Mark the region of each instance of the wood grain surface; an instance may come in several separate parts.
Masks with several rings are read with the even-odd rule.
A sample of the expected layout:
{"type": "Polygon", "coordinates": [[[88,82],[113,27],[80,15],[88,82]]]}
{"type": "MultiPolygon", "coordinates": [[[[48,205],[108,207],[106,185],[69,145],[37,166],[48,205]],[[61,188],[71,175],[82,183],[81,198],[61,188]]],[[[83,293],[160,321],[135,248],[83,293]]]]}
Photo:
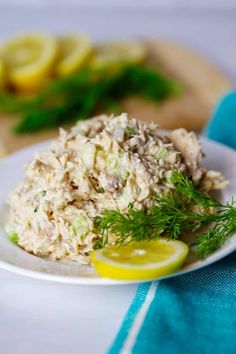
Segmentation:
{"type": "MultiPolygon", "coordinates": [[[[183,87],[183,93],[179,96],[168,100],[160,104],[154,104],[135,98],[130,98],[124,101],[124,110],[136,118],[151,121],[157,122],[161,128],[172,129],[180,127],[184,127],[189,130],[200,131],[210,116],[213,108],[220,96],[231,88],[230,80],[213,65],[203,58],[180,44],[168,40],[160,39],[147,41],[150,51],[150,61],[158,63],[162,70],[182,83],[183,87]]],[[[16,135],[11,132],[11,126],[17,121],[18,117],[6,116],[0,113],[0,141],[5,152],[9,153],[24,147],[43,140],[56,137],[58,133],[58,129],[42,132],[36,134],[16,135]]]]}

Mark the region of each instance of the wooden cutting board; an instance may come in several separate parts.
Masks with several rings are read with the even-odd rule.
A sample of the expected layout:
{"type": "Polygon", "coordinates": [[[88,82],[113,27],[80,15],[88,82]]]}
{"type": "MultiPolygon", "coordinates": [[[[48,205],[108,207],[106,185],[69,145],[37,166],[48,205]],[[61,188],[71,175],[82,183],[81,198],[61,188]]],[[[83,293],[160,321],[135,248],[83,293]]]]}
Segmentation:
{"type": "MultiPolygon", "coordinates": [[[[197,54],[186,48],[180,44],[167,40],[159,39],[147,41],[147,44],[150,48],[150,62],[157,62],[162,71],[181,82],[184,88],[183,92],[181,96],[170,99],[161,104],[154,104],[135,98],[129,98],[124,103],[124,110],[135,117],[140,119],[157,122],[161,128],[172,129],[180,127],[184,127],[190,130],[200,131],[210,116],[213,108],[220,96],[232,87],[229,79],[209,62],[197,54]]],[[[11,126],[17,121],[17,117],[4,116],[0,113],[0,141],[6,153],[11,152],[28,145],[50,138],[56,137],[58,133],[58,129],[29,135],[16,135],[11,132],[11,126]]]]}

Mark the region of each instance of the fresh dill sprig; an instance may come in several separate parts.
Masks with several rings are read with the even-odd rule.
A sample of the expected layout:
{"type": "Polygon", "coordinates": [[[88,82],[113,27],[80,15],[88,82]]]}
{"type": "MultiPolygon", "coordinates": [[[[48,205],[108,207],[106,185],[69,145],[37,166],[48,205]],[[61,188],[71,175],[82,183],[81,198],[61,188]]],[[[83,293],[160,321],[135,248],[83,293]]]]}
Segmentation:
{"type": "Polygon", "coordinates": [[[218,249],[225,241],[229,237],[236,231],[236,209],[233,202],[224,205],[208,195],[197,190],[189,178],[185,175],[179,172],[174,172],[171,181],[175,188],[155,198],[153,206],[146,210],[138,210],[131,206],[126,213],[122,213],[118,210],[104,210],[102,214],[95,218],[95,230],[100,237],[94,247],[99,248],[106,246],[109,240],[109,234],[114,234],[116,237],[116,244],[122,245],[132,241],[146,241],[155,239],[163,235],[171,239],[178,239],[184,232],[195,231],[203,227],[211,227],[207,232],[199,234],[195,243],[196,253],[201,259],[218,249]]]}
{"type": "Polygon", "coordinates": [[[234,202],[230,203],[232,204],[227,204],[224,210],[221,210],[219,217],[217,221],[207,232],[198,234],[197,239],[195,244],[196,246],[196,254],[201,258],[205,258],[223,245],[228,238],[233,235],[236,231],[236,209],[234,206],[234,202]]]}
{"type": "Polygon", "coordinates": [[[108,235],[110,232],[118,237],[116,239],[116,244],[121,245],[125,243],[125,239],[130,240],[142,241],[145,235],[146,239],[155,239],[155,230],[151,225],[149,216],[143,211],[135,209],[131,206],[127,214],[123,214],[116,210],[105,210],[102,215],[95,218],[95,222],[97,233],[102,236],[98,241],[95,248],[100,248],[105,246],[108,242],[108,235]]]}
{"type": "Polygon", "coordinates": [[[202,208],[218,207],[222,206],[221,203],[214,198],[205,193],[198,191],[190,179],[184,174],[177,172],[179,171],[174,171],[171,176],[171,180],[175,187],[176,192],[186,199],[187,197],[191,203],[195,202],[195,205],[198,205],[204,207],[202,208]]]}
{"type": "Polygon", "coordinates": [[[16,95],[4,93],[0,95],[0,110],[10,113],[17,113],[21,115],[21,120],[14,128],[15,133],[33,133],[44,129],[48,129],[65,124],[69,122],[88,118],[101,111],[117,110],[117,114],[122,111],[122,104],[117,103],[130,96],[135,95],[154,102],[160,102],[168,98],[181,92],[181,86],[175,81],[168,78],[164,75],[152,68],[139,65],[125,66],[118,71],[112,73],[108,73],[103,71],[96,72],[90,69],[85,69],[74,75],[58,79],[52,80],[37,96],[30,98],[22,98],[16,95]]]}

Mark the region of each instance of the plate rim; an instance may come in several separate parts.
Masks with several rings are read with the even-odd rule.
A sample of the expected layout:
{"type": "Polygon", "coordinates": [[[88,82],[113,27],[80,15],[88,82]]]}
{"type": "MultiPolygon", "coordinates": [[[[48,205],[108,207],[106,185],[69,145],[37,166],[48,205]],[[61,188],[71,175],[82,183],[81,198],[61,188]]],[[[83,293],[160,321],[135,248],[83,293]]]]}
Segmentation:
{"type": "Polygon", "coordinates": [[[162,280],[168,279],[186,274],[199,270],[212,264],[226,257],[232,253],[236,251],[236,241],[234,246],[232,245],[220,250],[215,254],[213,254],[202,261],[197,261],[195,267],[187,269],[171,274],[167,276],[156,278],[152,278],[145,280],[114,280],[109,278],[97,277],[86,277],[72,276],[52,274],[50,273],[31,270],[20,266],[16,266],[7,262],[0,260],[0,269],[2,269],[12,273],[27,277],[32,279],[43,280],[56,283],[76,285],[97,286],[129,285],[162,280]]]}
{"type": "MultiPolygon", "coordinates": [[[[209,256],[204,260],[195,262],[195,266],[191,268],[182,270],[164,277],[149,279],[144,281],[134,280],[113,280],[109,278],[95,277],[88,277],[61,275],[38,271],[15,265],[0,259],[0,268],[6,271],[23,276],[33,279],[48,281],[56,283],[76,285],[93,286],[104,286],[137,284],[157,280],[168,279],[195,271],[212,264],[222,259],[232,253],[236,251],[236,241],[234,244],[226,246],[209,256]]],[[[25,152],[29,150],[33,153],[45,147],[51,143],[54,139],[49,139],[38,143],[29,145],[29,146],[22,148],[8,155],[0,160],[0,165],[6,161],[13,159],[25,152]]],[[[216,145],[227,151],[236,155],[236,151],[233,149],[219,142],[207,138],[203,136],[200,136],[200,140],[204,143],[216,145]]]]}

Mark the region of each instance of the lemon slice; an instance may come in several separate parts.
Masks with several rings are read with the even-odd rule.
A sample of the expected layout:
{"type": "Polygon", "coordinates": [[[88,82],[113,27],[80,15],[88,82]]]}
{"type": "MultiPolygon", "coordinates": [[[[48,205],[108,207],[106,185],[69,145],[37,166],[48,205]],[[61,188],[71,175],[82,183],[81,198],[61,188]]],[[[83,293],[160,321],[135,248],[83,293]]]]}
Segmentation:
{"type": "Polygon", "coordinates": [[[95,69],[114,68],[118,67],[123,64],[137,64],[143,61],[147,54],[147,49],[144,43],[132,41],[133,42],[113,43],[107,43],[100,46],[96,49],[94,56],[91,61],[91,67],[95,69]]]}
{"type": "Polygon", "coordinates": [[[6,65],[9,83],[16,88],[25,91],[35,90],[41,86],[49,75],[57,55],[57,42],[53,37],[39,34],[29,34],[15,38],[6,42],[2,52],[3,59],[6,65]]]}
{"type": "Polygon", "coordinates": [[[56,69],[56,74],[59,76],[64,76],[75,72],[81,68],[85,64],[91,53],[93,48],[91,42],[88,37],[84,36],[79,36],[73,35],[75,36],[67,36],[59,38],[58,42],[59,44],[59,60],[56,69]]]}
{"type": "Polygon", "coordinates": [[[180,241],[170,240],[163,238],[161,238],[156,241],[143,242],[135,243],[131,243],[122,247],[114,246],[108,246],[102,249],[93,251],[91,253],[91,259],[99,275],[109,278],[120,280],[146,280],[166,276],[178,270],[182,265],[188,254],[188,246],[184,243],[180,241]]]}
{"type": "Polygon", "coordinates": [[[1,59],[0,57],[0,89],[3,88],[5,80],[5,75],[4,64],[2,60],[1,59]]]}

